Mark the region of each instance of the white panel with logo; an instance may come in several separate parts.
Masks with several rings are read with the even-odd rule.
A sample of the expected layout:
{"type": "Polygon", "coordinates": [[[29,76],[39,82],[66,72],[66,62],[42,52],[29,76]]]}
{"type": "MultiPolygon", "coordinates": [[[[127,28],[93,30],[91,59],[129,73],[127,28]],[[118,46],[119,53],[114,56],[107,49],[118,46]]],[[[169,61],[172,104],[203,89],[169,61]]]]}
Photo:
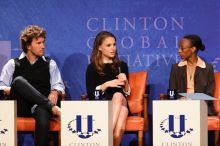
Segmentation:
{"type": "Polygon", "coordinates": [[[113,146],[113,142],[112,133],[113,133],[112,126],[112,102],[110,101],[61,101],[61,110],[62,108],[61,114],[62,112],[61,119],[61,145],[64,146],[76,146],[80,145],[109,146],[113,146]]]}
{"type": "Polygon", "coordinates": [[[163,101],[153,101],[153,146],[207,146],[208,144],[207,139],[208,135],[207,124],[207,106],[205,101],[195,100],[165,100],[163,101]]]}
{"type": "Polygon", "coordinates": [[[0,103],[0,146],[17,146],[17,140],[16,123],[16,114],[17,116],[16,107],[16,102],[14,101],[7,101],[1,100],[0,103]]]}

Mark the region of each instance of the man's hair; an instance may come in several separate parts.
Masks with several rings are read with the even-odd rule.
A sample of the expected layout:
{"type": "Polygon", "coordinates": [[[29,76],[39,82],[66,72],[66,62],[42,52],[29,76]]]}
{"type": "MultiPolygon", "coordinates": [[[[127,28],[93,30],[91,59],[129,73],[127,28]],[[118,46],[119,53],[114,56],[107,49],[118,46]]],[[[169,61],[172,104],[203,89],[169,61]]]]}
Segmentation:
{"type": "Polygon", "coordinates": [[[20,36],[20,41],[21,47],[23,51],[23,52],[27,53],[28,48],[27,47],[31,44],[33,39],[36,38],[36,39],[40,37],[46,38],[46,31],[42,28],[36,25],[30,25],[28,26],[21,31],[20,36]]]}

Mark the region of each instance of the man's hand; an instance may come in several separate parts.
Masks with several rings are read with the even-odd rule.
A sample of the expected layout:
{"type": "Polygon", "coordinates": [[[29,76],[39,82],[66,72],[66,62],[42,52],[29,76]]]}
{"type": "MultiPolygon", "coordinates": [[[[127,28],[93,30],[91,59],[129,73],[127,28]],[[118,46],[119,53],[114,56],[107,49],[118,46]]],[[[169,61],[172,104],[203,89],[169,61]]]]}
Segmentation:
{"type": "Polygon", "coordinates": [[[48,98],[52,103],[52,104],[57,105],[58,98],[59,94],[57,90],[52,90],[49,95],[48,98]]]}
{"type": "Polygon", "coordinates": [[[4,90],[3,94],[7,96],[11,95],[10,94],[11,87],[6,87],[4,90]]]}

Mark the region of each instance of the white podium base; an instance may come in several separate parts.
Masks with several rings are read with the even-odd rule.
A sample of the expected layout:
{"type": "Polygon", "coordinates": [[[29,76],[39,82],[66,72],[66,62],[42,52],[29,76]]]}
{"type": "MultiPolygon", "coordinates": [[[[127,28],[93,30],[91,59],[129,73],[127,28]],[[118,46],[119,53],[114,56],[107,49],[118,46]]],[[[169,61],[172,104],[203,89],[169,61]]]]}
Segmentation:
{"type": "Polygon", "coordinates": [[[113,134],[112,125],[112,102],[110,101],[62,101],[61,104],[61,139],[61,145],[64,146],[113,146],[113,141],[112,132],[113,134]]]}

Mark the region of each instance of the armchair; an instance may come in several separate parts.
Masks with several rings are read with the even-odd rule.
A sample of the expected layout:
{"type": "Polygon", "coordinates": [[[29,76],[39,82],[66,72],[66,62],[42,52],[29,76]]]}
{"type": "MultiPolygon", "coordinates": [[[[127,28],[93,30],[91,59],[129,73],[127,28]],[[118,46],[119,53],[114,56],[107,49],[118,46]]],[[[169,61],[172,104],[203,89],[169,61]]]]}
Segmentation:
{"type": "Polygon", "coordinates": [[[214,130],[215,132],[215,142],[216,146],[218,145],[219,146],[220,144],[220,72],[217,72],[213,75],[215,75],[215,82],[214,97],[218,99],[219,100],[217,100],[213,102],[215,110],[218,116],[209,116],[208,119],[208,130],[214,130]]]}
{"type": "MultiPolygon", "coordinates": [[[[17,131],[20,133],[31,133],[35,131],[35,119],[32,117],[17,117],[17,121],[16,119],[17,125],[17,131]]],[[[53,141],[50,141],[50,145],[58,145],[60,146],[60,136],[61,124],[60,119],[56,117],[52,117],[50,121],[50,132],[53,132],[53,141]]],[[[61,97],[62,99],[60,100],[64,100],[65,95],[62,95],[61,97]]]]}
{"type": "MultiPolygon", "coordinates": [[[[145,93],[146,88],[147,72],[141,71],[143,72],[137,72],[129,73],[129,82],[131,91],[131,95],[128,98],[128,104],[131,114],[132,115],[129,115],[127,119],[126,124],[125,132],[131,131],[133,132],[137,132],[138,138],[138,146],[143,146],[143,137],[144,131],[147,131],[148,129],[148,98],[146,94],[145,93]]],[[[85,96],[81,96],[82,100],[86,100],[87,96],[83,95],[85,96]]]]}

